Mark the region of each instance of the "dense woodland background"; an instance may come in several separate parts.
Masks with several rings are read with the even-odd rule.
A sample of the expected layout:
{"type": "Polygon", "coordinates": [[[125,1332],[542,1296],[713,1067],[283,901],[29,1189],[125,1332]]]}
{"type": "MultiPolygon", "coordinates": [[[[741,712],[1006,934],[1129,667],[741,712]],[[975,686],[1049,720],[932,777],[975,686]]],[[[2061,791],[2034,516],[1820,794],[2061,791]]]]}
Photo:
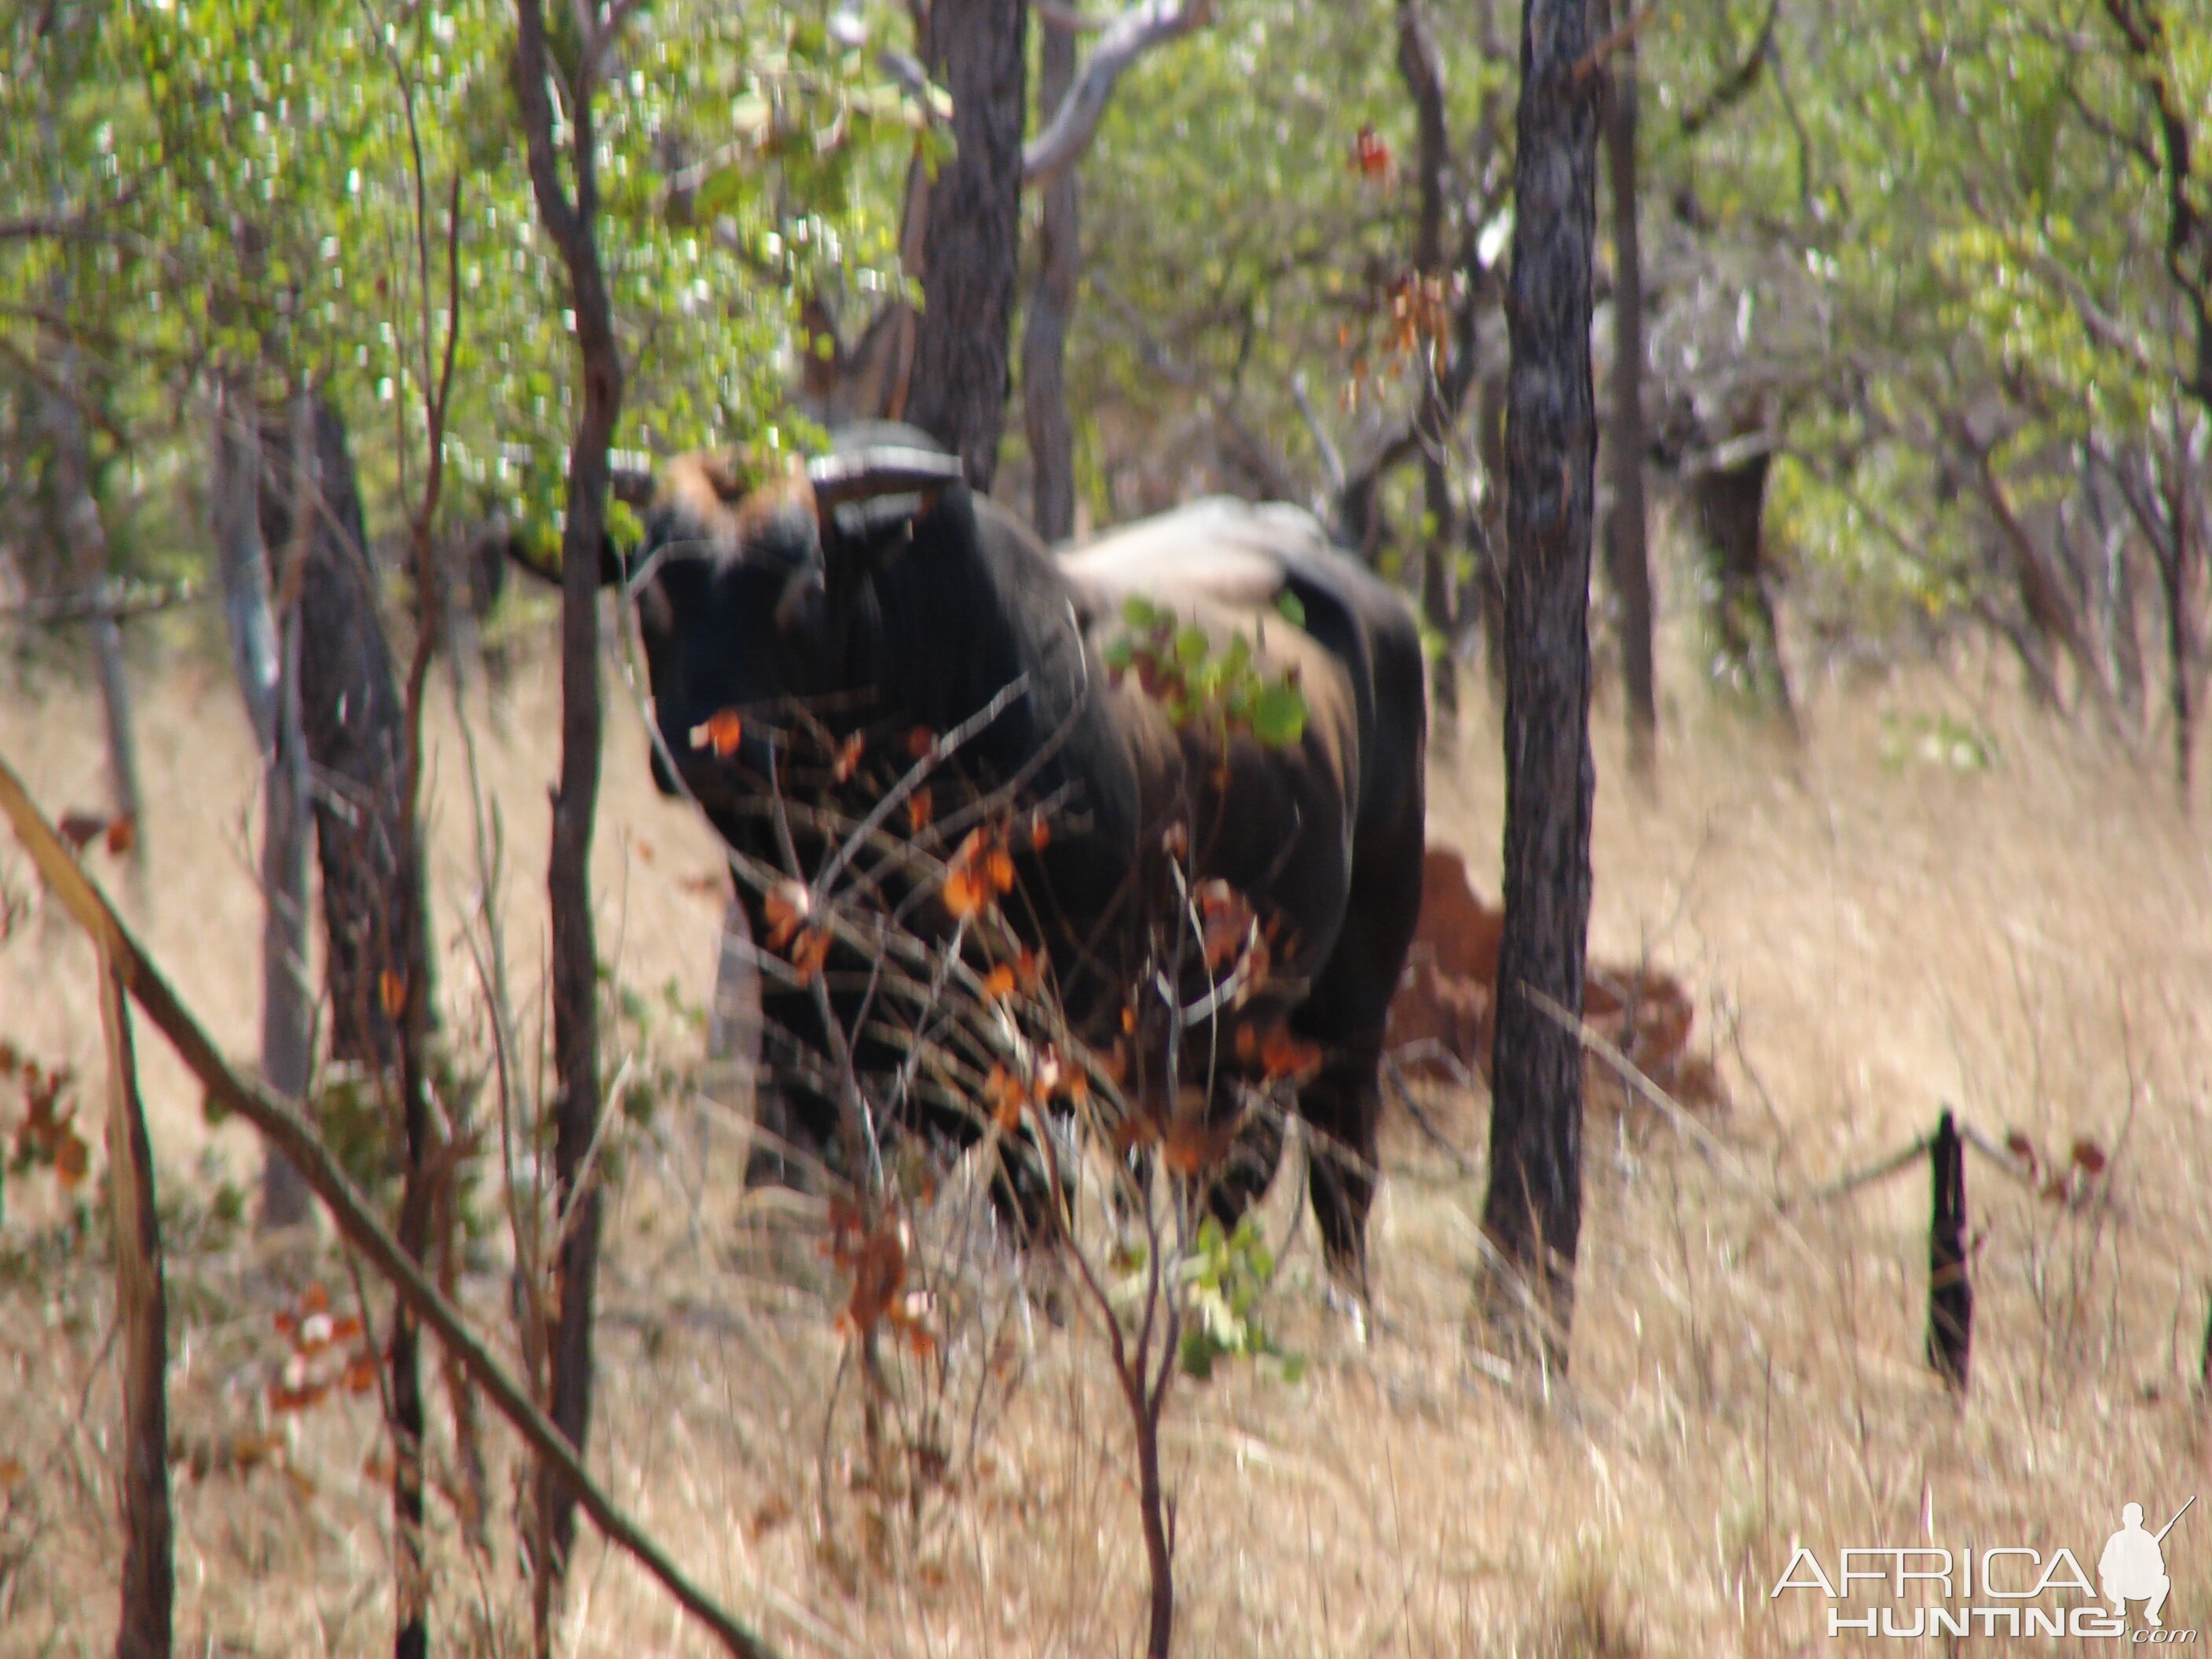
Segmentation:
{"type": "MultiPolygon", "coordinates": [[[[1620,18],[1606,142],[1606,209],[1595,339],[1609,430],[1645,464],[1605,467],[1607,522],[1649,491],[1672,526],[1660,574],[1704,598],[1711,683],[1789,708],[1793,681],[1984,633],[2005,642],[2033,689],[2185,771],[2203,661],[2205,429],[2212,390],[2212,165],[2203,158],[2212,46],[2192,9],[2141,3],[1828,9],[1778,4],[1648,6],[1620,18]],[[1628,374],[1609,364],[1620,338],[1643,343],[1628,374]]],[[[213,412],[227,389],[273,423],[289,396],[312,392],[343,422],[380,567],[395,579],[426,498],[428,426],[451,325],[454,359],[430,533],[453,580],[470,538],[494,514],[550,542],[577,390],[559,262],[532,204],[500,9],[56,4],[10,9],[1,165],[0,603],[49,607],[103,578],[217,585],[213,412]]],[[[1053,186],[1024,191],[1009,392],[994,486],[1050,535],[1112,523],[1209,489],[1316,502],[1350,541],[1421,592],[1439,634],[1472,658],[1497,589],[1516,16],[1492,5],[1250,3],[1143,9],[1176,22],[1114,88],[1094,143],[1053,186]]],[[[902,11],[664,4],[619,19],[599,114],[608,286],[626,374],[617,448],[647,455],[732,440],[800,446],[834,404],[821,354],[852,351],[905,284],[899,242],[911,163],[951,149],[924,94],[902,11]]],[[[1595,598],[1613,661],[1645,660],[1633,525],[1595,598]]],[[[993,90],[1036,101],[1109,19],[1038,10],[1044,58],[993,90]]],[[[13,626],[17,662],[81,656],[87,635],[13,626]]]]}
{"type": "MultiPolygon", "coordinates": [[[[1428,624],[1437,722],[1431,827],[1486,879],[1502,817],[1498,760],[1526,760],[1507,684],[1580,685],[1573,629],[1508,639],[1510,294],[1553,260],[1578,280],[1582,246],[1516,222],[1516,167],[1567,204],[1596,174],[1589,595],[1601,785],[1549,791],[1568,863],[1595,839],[1595,924],[1615,957],[1689,958],[1732,1119],[1593,1110],[1559,1313],[1526,1374],[1467,1334],[1470,1278],[1542,1255],[1486,1209],[1477,1221],[1481,1088],[1422,1092],[1388,1146],[1376,1346],[1326,1313],[1318,1262],[1248,1239],[1194,1262],[1236,1304],[1224,1354],[1316,1361],[1304,1392],[1261,1365],[1179,1396],[1149,1449],[1146,1543],[1174,1538],[1180,1651],[1750,1651],[1781,1639],[1761,1598],[1789,1540],[2104,1520],[2106,1474],[2150,1483],[2203,1451],[2205,786],[2194,763],[2212,614],[2212,17],[2161,0],[935,0],[933,5],[0,0],[0,742],[252,1074],[312,1109],[330,1151],[373,1190],[398,1246],[465,1310],[623,1503],[769,1640],[793,1651],[1091,1650],[1141,1595],[1164,1654],[1162,1555],[1134,1547],[1124,1374],[1010,1261],[944,1248],[941,1351],[856,1362],[830,1322],[858,1272],[685,1136],[731,1116],[731,1079],[701,1056],[726,890],[703,830],[650,796],[618,612],[595,595],[602,526],[633,541],[655,460],[701,446],[803,453],[828,428],[891,414],[927,428],[1048,539],[1079,537],[1213,490],[1308,505],[1340,543],[1401,583],[1428,624]],[[1826,1207],[1840,1171],[1957,1108],[2033,1181],[1952,1228],[1983,1290],[1974,1385],[1933,1388],[1916,1352],[1927,1211],[1826,1207]]],[[[149,1062],[169,1268],[180,1628],[223,1651],[631,1651],[665,1612],[647,1582],[577,1530],[568,1488],[484,1417],[410,1304],[337,1291],[370,1323],[342,1388],[299,1336],[349,1258],[267,1231],[308,1216],[297,1170],[254,1152],[193,1085],[149,1062]]],[[[125,1554],[120,1649],[150,1569],[105,1456],[143,1424],[109,1372],[114,1311],[84,1182],[98,981],[22,866],[0,860],[0,1650],[102,1646],[125,1554]]],[[[1500,1080],[1498,1121],[1572,1122],[1573,1088],[1500,1080]]],[[[1571,775],[1583,734],[1552,721],[1549,757],[1571,775]]]]}

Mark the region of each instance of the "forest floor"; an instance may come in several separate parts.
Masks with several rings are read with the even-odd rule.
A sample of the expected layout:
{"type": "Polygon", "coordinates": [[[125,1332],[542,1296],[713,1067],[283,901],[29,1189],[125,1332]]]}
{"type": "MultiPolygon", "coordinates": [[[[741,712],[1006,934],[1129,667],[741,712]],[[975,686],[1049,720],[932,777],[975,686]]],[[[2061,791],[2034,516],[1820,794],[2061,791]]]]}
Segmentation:
{"type": "MultiPolygon", "coordinates": [[[[2212,1504],[2212,1423],[2197,1388],[2212,1254],[2212,858],[2154,762],[2131,763],[1979,682],[1926,668],[1808,698],[1807,741],[1793,749],[1689,691],[1667,718],[1657,802],[1626,786],[1616,711],[1601,707],[1593,952],[1682,973],[1735,1101],[1698,1140],[1642,1113],[1593,1112],[1570,1378],[1547,1394],[1501,1383],[1469,1337],[1486,1113],[1480,1095],[1431,1094],[1431,1116],[1474,1172],[1394,1113],[1372,1237],[1376,1318],[1365,1344],[1324,1302],[1312,1231],[1279,1189],[1264,1218],[1285,1249],[1267,1314],[1304,1376],[1236,1364],[1177,1390],[1167,1411],[1182,1654],[1194,1656],[1775,1654],[1828,1646],[1818,1591],[1771,1592],[1801,1543],[1833,1575],[1844,1547],[2068,1547],[2089,1571],[2127,1500],[2158,1525],[2194,1492],[2212,1504]],[[1947,1103],[1995,1139],[2015,1131],[2057,1159],[2083,1137],[2112,1159],[2077,1204],[2040,1198],[1978,1157],[1967,1163],[1977,1298],[1971,1393],[1959,1409],[1923,1364],[1929,1194],[1924,1164],[1831,1202],[1809,1195],[1926,1132],[1947,1103]]],[[[1139,1650],[1145,1580],[1127,1425],[1097,1334],[1053,1320],[1054,1291],[981,1274],[938,1365],[894,1362],[895,1427],[943,1453],[942,1477],[887,1499],[853,1483],[860,1419],[816,1214],[789,1197],[740,1193],[741,1141],[701,1085],[702,1029],[720,911],[707,832],[653,792],[634,715],[614,711],[596,858],[601,944],[626,1007],[613,1048],[664,1085],[662,1109],[627,1139],[608,1243],[591,1462],[612,1492],[713,1591],[792,1655],[1090,1655],[1139,1650]]],[[[270,1421],[265,1385],[286,1351],[272,1317],[311,1277],[353,1298],[336,1248],[272,1249],[233,1218],[257,1164],[246,1131],[204,1121],[198,1091],[152,1036],[140,1039],[169,1241],[179,1653],[363,1655],[389,1644],[392,1550],[373,1395],[270,1421]]],[[[92,1654],[112,1644],[116,1554],[111,1304],[102,1229],[77,1229],[50,1172],[10,1177],[0,1231],[0,1654],[92,1654]]],[[[193,1010],[235,1056],[252,1056],[258,1000],[254,772],[235,693],[216,670],[173,666],[142,693],[149,860],[138,879],[90,853],[193,1010]]],[[[498,718],[473,716],[483,785],[504,820],[500,894],[517,1004],[542,1009],[544,858],[558,725],[550,665],[526,665],[498,718]]],[[[78,1114],[97,1124],[100,1042],[88,946],[51,908],[36,906],[0,946],[0,1039],[87,1076],[78,1114]]],[[[465,1550],[451,1504],[434,1499],[438,1652],[521,1654],[528,1609],[514,1565],[512,1439],[495,1427],[489,1556],[465,1550]]],[[[482,885],[459,727],[442,706],[434,726],[434,896],[448,944],[439,966],[455,1044],[481,1041],[483,999],[459,932],[482,885]]],[[[562,1651],[615,1656],[713,1650],[651,1582],[587,1533],[574,1574],[562,1651]]],[[[0,747],[51,812],[99,799],[101,757],[90,699],[69,689],[0,706],[0,747]]],[[[1494,892],[1503,792],[1495,719],[1479,708],[1437,751],[1431,824],[1494,892]]],[[[2166,1541],[2170,1627],[2212,1626],[2212,1516],[2201,1505],[2166,1541]]],[[[463,1288],[491,1328],[507,1330],[497,1232],[463,1288]]],[[[7,848],[0,880],[27,894],[28,867],[7,848]]]]}

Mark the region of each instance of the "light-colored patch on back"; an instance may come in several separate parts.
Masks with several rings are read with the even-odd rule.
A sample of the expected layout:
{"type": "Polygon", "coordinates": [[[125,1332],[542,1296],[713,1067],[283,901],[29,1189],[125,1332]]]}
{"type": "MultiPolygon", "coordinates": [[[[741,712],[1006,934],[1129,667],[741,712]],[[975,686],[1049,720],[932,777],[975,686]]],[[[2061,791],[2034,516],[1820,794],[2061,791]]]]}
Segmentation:
{"type": "Polygon", "coordinates": [[[1111,602],[1136,593],[1164,602],[1201,599],[1232,611],[1253,611],[1270,604],[1285,586],[1285,560],[1291,552],[1316,550],[1326,544],[1319,523],[1301,509],[1281,504],[1255,506],[1231,497],[1211,497],[1105,534],[1058,555],[1063,571],[1111,602]]]}

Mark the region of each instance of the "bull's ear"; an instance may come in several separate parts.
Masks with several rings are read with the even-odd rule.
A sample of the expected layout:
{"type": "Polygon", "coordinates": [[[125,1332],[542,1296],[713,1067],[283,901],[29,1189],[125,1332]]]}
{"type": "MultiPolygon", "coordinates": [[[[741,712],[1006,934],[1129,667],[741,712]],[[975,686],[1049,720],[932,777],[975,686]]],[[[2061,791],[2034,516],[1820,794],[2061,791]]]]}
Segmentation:
{"type": "Polygon", "coordinates": [[[863,501],[886,495],[933,492],[963,480],[963,466],[957,457],[916,446],[881,445],[817,458],[807,464],[807,474],[819,512],[825,519],[841,504],[863,501]]]}

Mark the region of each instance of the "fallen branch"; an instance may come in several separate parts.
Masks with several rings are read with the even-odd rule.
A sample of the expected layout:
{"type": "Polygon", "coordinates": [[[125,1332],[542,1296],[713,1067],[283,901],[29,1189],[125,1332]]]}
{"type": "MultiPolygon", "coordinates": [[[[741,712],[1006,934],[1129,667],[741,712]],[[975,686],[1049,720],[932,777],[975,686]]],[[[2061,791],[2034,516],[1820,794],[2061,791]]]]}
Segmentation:
{"type": "Polygon", "coordinates": [[[33,801],[12,768],[0,759],[0,806],[52,892],[94,944],[132,998],[161,1030],[216,1104],[246,1120],[292,1162],[345,1236],[450,1351],[534,1452],[557,1473],[605,1536],[632,1556],[739,1659],[769,1659],[775,1650],[740,1624],[691,1581],[596,1485],[566,1439],[386,1230],[312,1127],[290,1104],[234,1073],[33,801]]]}

